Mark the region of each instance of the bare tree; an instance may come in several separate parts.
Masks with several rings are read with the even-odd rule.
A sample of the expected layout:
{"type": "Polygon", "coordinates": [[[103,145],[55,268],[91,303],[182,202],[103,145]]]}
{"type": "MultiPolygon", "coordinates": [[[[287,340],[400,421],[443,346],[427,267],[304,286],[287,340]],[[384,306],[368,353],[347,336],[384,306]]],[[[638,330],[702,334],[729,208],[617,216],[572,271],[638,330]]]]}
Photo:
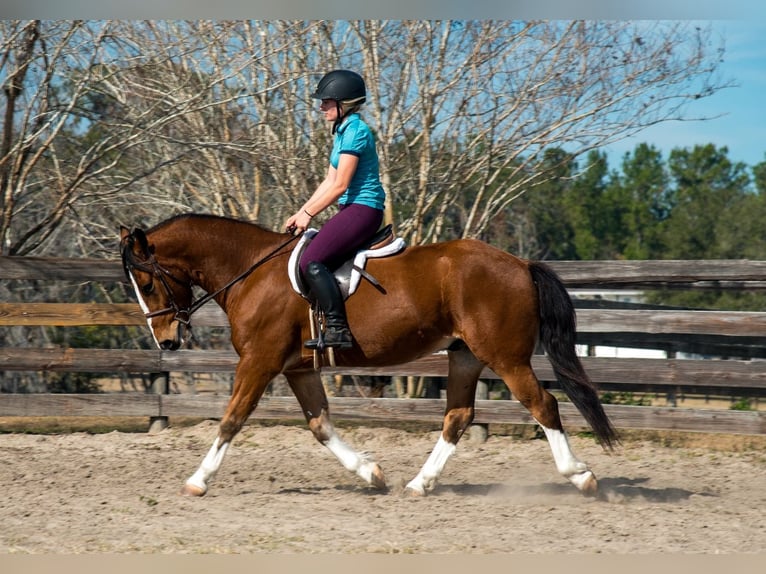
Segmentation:
{"type": "Polygon", "coordinates": [[[300,187],[296,158],[305,158],[297,132],[303,127],[290,107],[296,98],[280,96],[280,89],[306,73],[297,62],[294,73],[271,74],[280,59],[287,62],[298,31],[287,23],[262,28],[256,23],[154,22],[2,22],[2,81],[5,87],[3,144],[0,162],[2,189],[2,254],[20,255],[39,252],[64,233],[89,255],[102,249],[113,252],[117,224],[155,221],[176,212],[194,210],[256,218],[267,195],[260,192],[265,178],[281,189],[300,187]]]}
{"type": "Polygon", "coordinates": [[[321,73],[339,66],[363,71],[370,95],[365,114],[378,138],[383,182],[390,196],[386,215],[412,244],[458,236],[482,237],[513,200],[549,177],[555,167],[543,162],[546,148],[561,148],[566,161],[659,122],[688,117],[686,104],[726,86],[715,78],[720,54],[707,31],[687,22],[327,21],[150,22],[118,21],[91,22],[1,21],[0,26],[0,82],[3,86],[3,136],[0,142],[0,194],[2,254],[45,253],[56,239],[82,254],[113,253],[117,224],[150,223],[180,211],[198,210],[255,219],[275,228],[311,192],[326,170],[331,137],[309,96],[321,73]]]}

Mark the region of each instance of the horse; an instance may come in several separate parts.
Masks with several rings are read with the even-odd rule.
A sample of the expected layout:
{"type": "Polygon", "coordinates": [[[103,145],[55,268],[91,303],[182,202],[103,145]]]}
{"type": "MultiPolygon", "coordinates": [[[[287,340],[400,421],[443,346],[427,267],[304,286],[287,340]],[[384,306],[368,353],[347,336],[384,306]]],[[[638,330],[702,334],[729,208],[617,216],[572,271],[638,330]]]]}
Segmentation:
{"type": "MultiPolygon", "coordinates": [[[[366,271],[377,279],[378,288],[364,280],[345,304],[354,341],[352,349],[334,351],[337,366],[381,366],[401,364],[440,350],[449,356],[445,411],[439,439],[417,475],[405,485],[405,492],[422,496],[432,491],[459,440],[474,418],[475,388],[485,366],[497,374],[545,432],[558,472],[585,495],[596,495],[599,483],[589,466],[574,455],[561,421],[556,398],[541,386],[529,362],[539,342],[542,346],[563,390],[582,415],[606,452],[620,440],[598,397],[596,385],[589,379],[576,353],[575,308],[560,278],[542,262],[521,259],[477,239],[460,239],[405,248],[400,254],[368,261],[366,271]]],[[[340,463],[374,489],[387,490],[384,473],[371,455],[357,451],[339,436],[331,419],[328,400],[313,358],[303,346],[311,331],[307,300],[292,290],[287,270],[294,234],[272,231],[254,223],[220,216],[193,213],[172,217],[148,229],[120,227],[120,248],[123,266],[158,348],[166,351],[181,348],[189,334],[193,312],[212,298],[223,310],[230,321],[232,345],[239,357],[230,398],[209,451],[181,489],[183,495],[203,496],[221,465],[230,444],[255,409],[269,382],[282,373],[300,406],[313,436],[333,453],[340,463]],[[195,285],[207,294],[194,301],[195,285]]]]}

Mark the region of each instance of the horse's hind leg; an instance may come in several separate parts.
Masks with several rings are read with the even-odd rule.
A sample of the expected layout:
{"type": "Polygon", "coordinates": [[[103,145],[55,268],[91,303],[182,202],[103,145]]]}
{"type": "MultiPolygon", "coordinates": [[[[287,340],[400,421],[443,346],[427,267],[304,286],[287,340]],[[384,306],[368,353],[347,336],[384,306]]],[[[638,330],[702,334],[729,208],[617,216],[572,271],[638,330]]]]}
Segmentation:
{"type": "Polygon", "coordinates": [[[292,390],[300,404],[310,429],[317,440],[331,451],[338,459],[345,468],[355,473],[373,487],[379,489],[386,489],[386,484],[384,475],[378,464],[371,459],[369,455],[357,452],[339,437],[330,418],[327,398],[318,373],[314,371],[297,371],[284,374],[292,390]]]}
{"type": "Polygon", "coordinates": [[[462,341],[457,343],[448,351],[449,365],[447,391],[447,403],[441,435],[427,460],[416,477],[409,482],[406,488],[414,495],[424,495],[433,490],[448,460],[455,450],[458,441],[473,420],[476,387],[478,379],[484,366],[462,341]]]}
{"type": "Polygon", "coordinates": [[[510,368],[495,367],[495,372],[501,376],[515,398],[525,406],[536,421],[542,428],[548,440],[558,472],[569,480],[582,492],[589,495],[597,493],[597,480],[586,464],[578,459],[574,454],[571,448],[560,418],[557,400],[540,385],[530,365],[510,368]]]}

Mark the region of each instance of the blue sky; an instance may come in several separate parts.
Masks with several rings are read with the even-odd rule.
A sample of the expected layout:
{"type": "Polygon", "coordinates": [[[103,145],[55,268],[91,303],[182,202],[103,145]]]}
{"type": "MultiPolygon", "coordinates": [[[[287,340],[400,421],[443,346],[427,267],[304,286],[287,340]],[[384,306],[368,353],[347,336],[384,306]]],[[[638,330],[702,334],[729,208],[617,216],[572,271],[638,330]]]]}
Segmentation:
{"type": "Polygon", "coordinates": [[[730,80],[739,86],[722,90],[712,96],[692,103],[687,109],[687,116],[722,116],[707,121],[669,122],[647,129],[636,136],[603,149],[608,153],[610,167],[617,168],[624,152],[633,150],[638,143],[645,142],[653,145],[667,157],[671,149],[678,147],[690,148],[698,144],[712,143],[719,147],[726,146],[729,152],[728,157],[733,161],[740,161],[752,166],[766,160],[766,19],[757,18],[751,21],[737,20],[708,21],[714,25],[714,33],[722,34],[725,44],[724,62],[721,67],[722,79],[730,80]]]}

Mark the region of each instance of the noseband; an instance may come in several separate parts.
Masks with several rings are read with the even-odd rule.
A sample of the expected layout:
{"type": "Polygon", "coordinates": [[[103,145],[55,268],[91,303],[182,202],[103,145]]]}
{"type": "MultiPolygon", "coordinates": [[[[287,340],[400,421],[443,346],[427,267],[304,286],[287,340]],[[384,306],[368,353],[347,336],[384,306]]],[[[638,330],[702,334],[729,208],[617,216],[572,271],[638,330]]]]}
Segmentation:
{"type": "Polygon", "coordinates": [[[131,270],[135,269],[149,274],[159,280],[168,298],[168,307],[143,314],[147,319],[167,314],[174,313],[174,318],[189,329],[191,325],[191,315],[205,304],[230,287],[245,278],[260,266],[276,256],[280,251],[298,238],[300,234],[291,237],[265,256],[253,264],[245,271],[231,280],[222,287],[215,291],[207,294],[192,302],[188,308],[182,308],[176,303],[173,292],[168,282],[167,278],[181,285],[188,286],[191,290],[192,284],[179,279],[159,263],[153,253],[149,253],[145,262],[137,261],[131,249],[127,245],[122,249],[123,268],[128,277],[131,270]]]}

